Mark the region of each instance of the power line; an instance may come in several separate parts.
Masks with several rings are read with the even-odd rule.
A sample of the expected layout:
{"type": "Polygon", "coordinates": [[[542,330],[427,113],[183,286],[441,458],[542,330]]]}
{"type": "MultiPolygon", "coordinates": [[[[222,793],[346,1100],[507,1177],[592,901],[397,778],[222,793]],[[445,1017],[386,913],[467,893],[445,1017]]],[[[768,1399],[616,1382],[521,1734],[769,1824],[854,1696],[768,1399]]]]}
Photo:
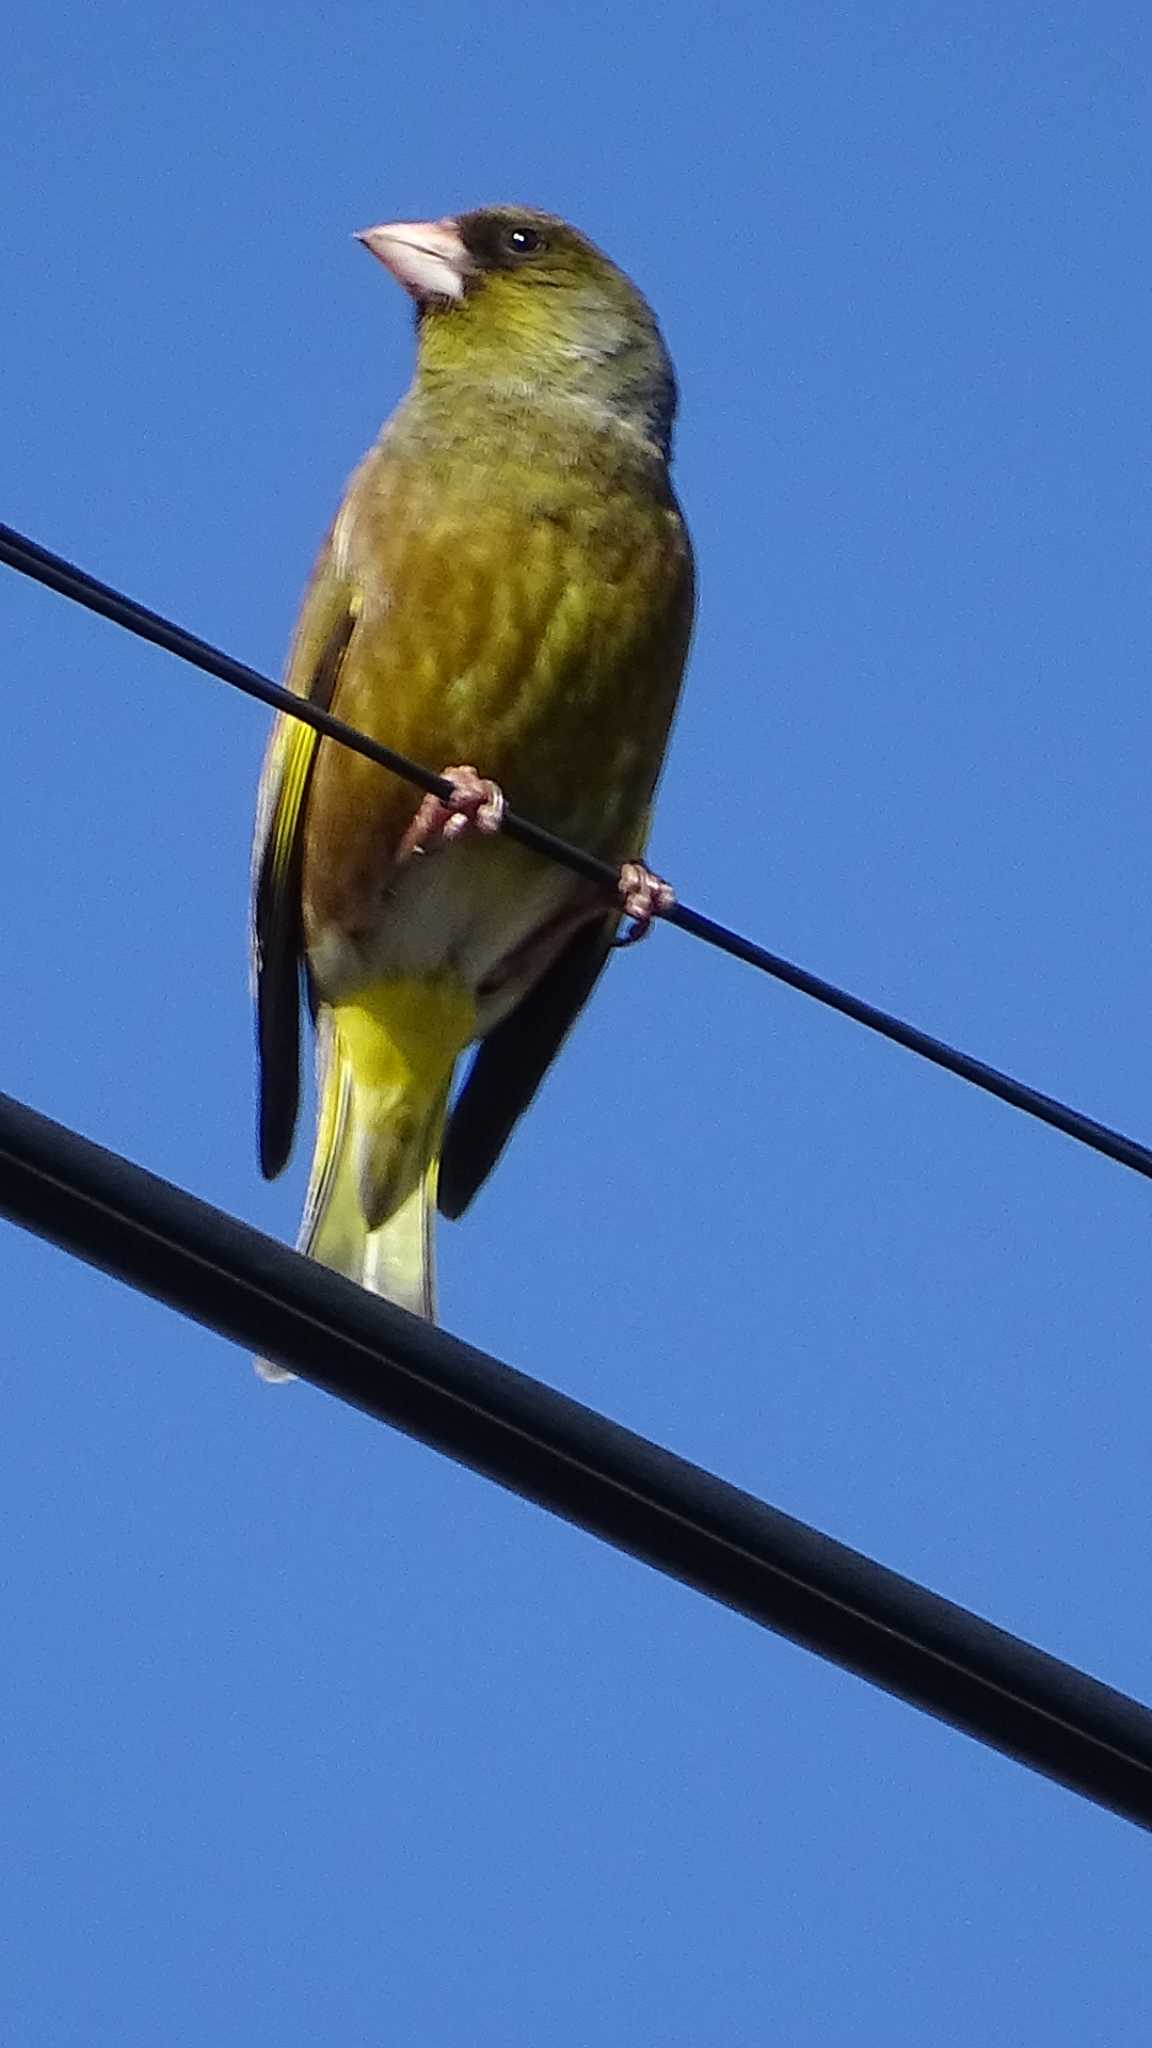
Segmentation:
{"type": "MultiPolygon", "coordinates": [[[[1152,1150],[1134,1139],[858,997],[680,902],[663,915],[676,928],[759,970],[1139,1174],[1152,1179],[1152,1150]]],[[[205,641],[45,549],[16,530],[0,522],[0,560],[64,596],[373,761],[424,790],[450,802],[453,792],[450,782],[347,725],[327,711],[289,691],[205,641]]],[[[511,838],[614,892],[619,871],[509,809],[501,827],[511,838]]]]}
{"type": "Polygon", "coordinates": [[[1152,1711],[1135,1701],[421,1320],[6,1096],[0,1095],[0,1213],[111,1274],[624,1551],[1146,1829],[1152,1829],[1152,1711]]]}

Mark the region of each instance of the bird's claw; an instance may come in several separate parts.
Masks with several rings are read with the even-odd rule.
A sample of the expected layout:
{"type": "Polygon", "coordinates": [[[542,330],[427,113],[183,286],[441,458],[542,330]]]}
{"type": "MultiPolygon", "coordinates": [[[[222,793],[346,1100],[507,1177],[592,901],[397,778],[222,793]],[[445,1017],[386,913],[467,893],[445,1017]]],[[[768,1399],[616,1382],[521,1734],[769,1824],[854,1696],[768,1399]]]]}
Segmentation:
{"type": "Polygon", "coordinates": [[[449,801],[431,793],[425,796],[401,843],[398,857],[425,853],[474,833],[491,837],[501,829],[507,805],[503,792],[495,782],[481,776],[472,765],[446,767],[442,772],[443,779],[453,784],[453,796],[449,801]]]}
{"type": "Polygon", "coordinates": [[[633,944],[646,937],[655,918],[667,915],[675,904],[675,895],[670,885],[638,861],[627,861],[621,865],[618,888],[623,916],[629,920],[628,928],[613,941],[619,947],[633,944]]]}

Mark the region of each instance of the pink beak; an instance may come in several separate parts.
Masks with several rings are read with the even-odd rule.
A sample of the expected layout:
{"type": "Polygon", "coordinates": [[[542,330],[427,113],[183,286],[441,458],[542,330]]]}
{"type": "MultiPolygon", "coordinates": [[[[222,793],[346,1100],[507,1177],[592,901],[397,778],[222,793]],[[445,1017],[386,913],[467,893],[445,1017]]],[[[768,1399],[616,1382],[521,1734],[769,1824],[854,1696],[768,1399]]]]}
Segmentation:
{"type": "Polygon", "coordinates": [[[458,301],[463,295],[465,278],[473,266],[454,219],[448,218],[433,222],[403,222],[386,224],[358,232],[356,237],[418,302],[434,296],[458,301]]]}

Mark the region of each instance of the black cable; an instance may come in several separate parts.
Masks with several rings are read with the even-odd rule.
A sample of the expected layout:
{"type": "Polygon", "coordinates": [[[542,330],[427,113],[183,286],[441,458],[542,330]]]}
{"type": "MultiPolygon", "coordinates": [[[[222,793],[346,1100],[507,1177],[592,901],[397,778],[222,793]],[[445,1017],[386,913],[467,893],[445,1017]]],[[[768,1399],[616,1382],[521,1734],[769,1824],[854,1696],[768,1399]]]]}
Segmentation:
{"type": "Polygon", "coordinates": [[[0,1213],[78,1256],[610,1543],[1145,1828],[1152,1829],[1152,1711],[1082,1673],[361,1288],[77,1134],[0,1094],[0,1213]]]}
{"type": "MultiPolygon", "coordinates": [[[[666,922],[769,975],[1137,1173],[1152,1178],[1152,1149],[857,997],[679,902],[663,915],[666,922]]],[[[0,524],[0,561],[264,703],[299,720],[427,791],[450,801],[452,784],[310,703],[43,548],[9,526],[0,524]]],[[[505,813],[502,829],[512,838],[616,893],[619,871],[510,810],[505,813]]]]}

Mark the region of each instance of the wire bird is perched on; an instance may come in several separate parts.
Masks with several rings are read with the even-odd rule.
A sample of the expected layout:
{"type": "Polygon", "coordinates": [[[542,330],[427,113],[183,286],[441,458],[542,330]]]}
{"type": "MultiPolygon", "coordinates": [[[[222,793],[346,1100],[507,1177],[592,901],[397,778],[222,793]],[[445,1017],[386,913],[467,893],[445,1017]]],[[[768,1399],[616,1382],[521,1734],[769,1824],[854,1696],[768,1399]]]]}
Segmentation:
{"type": "Polygon", "coordinates": [[[254,940],[261,1068],[260,1161],[270,1177],[286,1164],[298,1111],[298,1006],[301,966],[318,1037],[320,1112],[300,1246],[321,1261],[417,1313],[434,1314],[431,1203],[458,1217],[489,1172],[601,970],[622,912],[646,922],[664,889],[639,863],[689,639],[693,600],[692,551],[667,473],[676,393],[670,361],[650,307],[625,275],[570,225],[527,209],[491,208],[436,222],[381,226],[360,236],[417,302],[418,364],[412,387],[354,476],[311,578],[290,657],[288,685],[431,768],[445,762],[459,801],[448,807],[285,717],[274,728],[262,777],[255,856],[254,940]],[[620,900],[608,904],[587,881],[498,835],[504,790],[517,809],[622,869],[620,900]],[[481,1043],[446,1129],[446,1107],[456,1059],[473,1040],[481,1043]]]}

